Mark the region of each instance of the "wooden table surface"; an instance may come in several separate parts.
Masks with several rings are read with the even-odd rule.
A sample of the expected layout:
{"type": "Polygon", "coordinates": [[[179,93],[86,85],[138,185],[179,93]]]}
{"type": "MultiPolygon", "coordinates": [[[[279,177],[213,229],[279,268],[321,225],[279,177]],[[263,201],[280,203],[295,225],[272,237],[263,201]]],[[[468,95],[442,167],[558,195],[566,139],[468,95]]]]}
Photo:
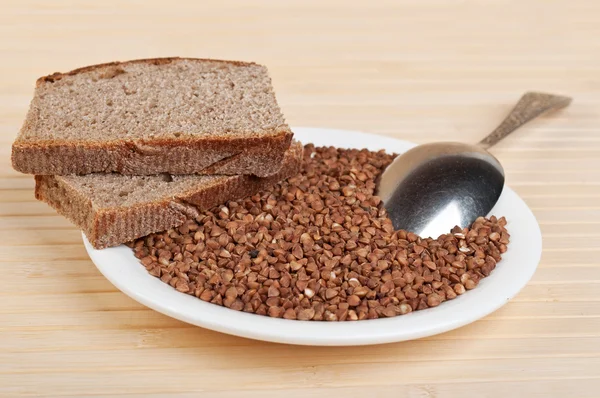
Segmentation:
{"type": "Polygon", "coordinates": [[[1,1],[0,18],[0,396],[40,395],[51,396],[197,397],[280,397],[507,397],[600,397],[600,49],[600,3],[596,0],[526,0],[270,1],[95,1],[1,1]],[[24,118],[37,76],[101,62],[172,55],[253,60],[269,66],[280,103],[291,125],[354,129],[421,142],[444,139],[476,141],[497,124],[524,91],[534,89],[572,95],[575,102],[566,110],[531,123],[492,150],[506,167],[508,183],[525,199],[538,218],[545,238],[542,262],[532,281],[513,301],[487,318],[455,331],[417,341],[366,347],[297,347],[251,341],[190,326],[149,310],[122,294],[100,275],[86,254],[78,230],[44,204],[33,200],[33,177],[16,173],[10,166],[10,146],[24,118]]]}

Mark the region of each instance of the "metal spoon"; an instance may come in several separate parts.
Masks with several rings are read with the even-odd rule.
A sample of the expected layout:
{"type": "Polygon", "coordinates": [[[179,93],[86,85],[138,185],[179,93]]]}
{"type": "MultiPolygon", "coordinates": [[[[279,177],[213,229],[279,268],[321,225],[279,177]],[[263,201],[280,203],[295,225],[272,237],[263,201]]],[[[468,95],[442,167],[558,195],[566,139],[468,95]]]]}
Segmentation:
{"type": "Polygon", "coordinates": [[[435,237],[448,232],[455,226],[466,227],[473,223],[477,217],[487,215],[496,203],[503,189],[505,178],[503,168],[497,159],[486,150],[524,124],[545,112],[565,107],[572,101],[569,97],[533,92],[525,93],[511,112],[496,129],[476,145],[452,142],[442,142],[420,145],[397,157],[385,170],[379,183],[378,192],[396,230],[403,229],[425,237],[435,237]]]}

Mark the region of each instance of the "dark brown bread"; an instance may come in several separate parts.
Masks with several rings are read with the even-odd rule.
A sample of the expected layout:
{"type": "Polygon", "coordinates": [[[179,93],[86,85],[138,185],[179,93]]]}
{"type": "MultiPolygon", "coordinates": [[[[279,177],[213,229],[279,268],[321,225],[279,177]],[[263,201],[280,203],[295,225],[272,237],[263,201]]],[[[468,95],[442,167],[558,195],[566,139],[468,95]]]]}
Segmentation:
{"type": "Polygon", "coordinates": [[[91,244],[98,249],[118,245],[149,234],[181,225],[187,217],[194,216],[200,211],[225,202],[252,195],[298,173],[300,169],[303,149],[300,143],[294,142],[285,155],[282,168],[274,175],[264,178],[248,175],[225,176],[173,175],[166,174],[151,176],[126,176],[118,174],[94,174],[79,176],[35,176],[36,183],[35,192],[36,198],[47,203],[83,230],[91,244]]]}
{"type": "Polygon", "coordinates": [[[116,172],[131,175],[149,175],[165,172],[173,174],[252,174],[263,177],[277,173],[292,138],[292,133],[278,106],[266,67],[252,63],[182,58],[164,58],[111,63],[87,67],[63,74],[57,73],[39,79],[25,122],[12,148],[12,162],[15,169],[25,173],[45,175],[54,174],[60,175],[116,172]]]}

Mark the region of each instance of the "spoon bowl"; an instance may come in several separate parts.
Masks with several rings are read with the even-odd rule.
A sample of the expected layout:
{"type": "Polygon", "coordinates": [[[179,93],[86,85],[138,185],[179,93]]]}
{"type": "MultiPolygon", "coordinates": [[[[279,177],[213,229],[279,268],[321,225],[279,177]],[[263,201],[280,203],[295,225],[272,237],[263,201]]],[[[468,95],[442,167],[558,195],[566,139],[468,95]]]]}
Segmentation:
{"type": "Polygon", "coordinates": [[[487,214],[493,208],[501,194],[504,184],[504,171],[499,161],[487,151],[475,145],[453,142],[440,142],[418,146],[399,156],[382,174],[378,194],[386,205],[389,216],[395,228],[408,230],[422,236],[438,236],[449,231],[455,225],[463,226],[470,225],[477,217],[487,214]]]}

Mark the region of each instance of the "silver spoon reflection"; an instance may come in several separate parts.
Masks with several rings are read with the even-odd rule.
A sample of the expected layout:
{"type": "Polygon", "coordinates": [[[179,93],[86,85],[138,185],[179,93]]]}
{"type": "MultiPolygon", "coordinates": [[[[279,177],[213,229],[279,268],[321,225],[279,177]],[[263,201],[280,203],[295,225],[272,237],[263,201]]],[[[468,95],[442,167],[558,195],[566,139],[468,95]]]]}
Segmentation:
{"type": "Polygon", "coordinates": [[[386,169],[381,177],[378,188],[378,194],[381,198],[395,229],[403,229],[425,237],[435,237],[448,232],[455,226],[466,227],[473,223],[478,216],[486,216],[492,209],[501,195],[505,180],[503,167],[496,158],[486,150],[491,147],[525,123],[548,111],[566,107],[572,100],[568,97],[532,92],[525,93],[511,112],[495,130],[476,145],[452,142],[438,142],[418,146],[397,157],[386,169]]]}

